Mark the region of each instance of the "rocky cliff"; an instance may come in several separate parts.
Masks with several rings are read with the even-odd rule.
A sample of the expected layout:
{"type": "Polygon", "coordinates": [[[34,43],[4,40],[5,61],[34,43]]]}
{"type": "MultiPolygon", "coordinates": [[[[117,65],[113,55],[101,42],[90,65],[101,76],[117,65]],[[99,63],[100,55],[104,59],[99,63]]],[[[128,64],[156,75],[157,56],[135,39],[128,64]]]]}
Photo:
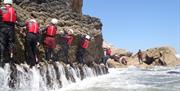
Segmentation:
{"type": "MultiPolygon", "coordinates": [[[[26,87],[31,88],[36,87],[40,88],[31,91],[38,91],[56,89],[61,88],[61,87],[71,83],[76,82],[85,78],[88,77],[96,76],[108,73],[108,69],[105,66],[96,64],[102,58],[103,54],[102,43],[103,39],[101,30],[102,26],[100,19],[86,15],[82,15],[82,8],[83,0],[14,0],[14,6],[16,10],[18,18],[17,19],[18,22],[23,22],[28,19],[31,15],[40,23],[40,27],[44,27],[49,23],[52,18],[57,18],[60,22],[58,25],[58,32],[70,28],[74,30],[74,36],[75,38],[70,48],[69,57],[70,63],[73,64],[71,67],[64,64],[63,62],[65,59],[61,56],[57,56],[58,58],[57,62],[44,62],[44,50],[41,44],[39,48],[40,52],[39,67],[37,65],[30,69],[26,64],[20,64],[25,62],[24,51],[24,45],[25,39],[24,35],[19,32],[23,29],[20,27],[16,26],[16,40],[14,54],[14,59],[8,64],[4,64],[0,69],[0,73],[3,75],[0,75],[0,82],[1,86],[0,87],[3,91],[7,88],[15,88],[22,89],[26,87]],[[81,65],[77,64],[76,55],[77,47],[79,39],[81,34],[89,34],[92,38],[92,39],[85,55],[85,61],[86,65],[81,65]],[[14,60],[17,64],[12,63],[14,60]]],[[[58,43],[56,51],[61,50],[61,45],[62,44],[58,43]]],[[[56,39],[58,42],[58,35],[56,39]]],[[[61,53],[58,55],[62,55],[61,53]]]]}
{"type": "MultiPolygon", "coordinates": [[[[90,46],[87,51],[86,57],[86,61],[90,66],[93,62],[91,61],[96,61],[100,59],[103,55],[102,42],[103,41],[101,29],[102,28],[102,24],[100,20],[100,19],[86,15],[82,15],[82,7],[83,1],[81,0],[14,0],[14,6],[15,6],[18,17],[18,21],[24,21],[29,18],[30,14],[33,14],[33,17],[38,20],[39,24],[40,22],[40,27],[42,27],[49,23],[49,22],[52,18],[56,18],[60,20],[60,22],[58,26],[58,30],[61,31],[65,29],[70,28],[74,30],[75,34],[74,33],[75,39],[75,41],[73,41],[73,45],[70,48],[70,52],[69,54],[71,62],[76,62],[75,57],[77,46],[78,41],[79,39],[79,35],[82,34],[88,34],[92,37],[95,38],[91,41],[90,46]]],[[[22,52],[24,51],[24,47],[23,42],[24,44],[24,38],[19,34],[19,30],[22,28],[17,27],[16,33],[17,39],[16,48],[17,50],[15,51],[17,55],[15,55],[16,59],[18,59],[18,61],[22,62],[24,61],[22,52]]],[[[43,56],[43,48],[40,48],[41,52],[41,59],[43,56]]],[[[58,61],[62,61],[64,60],[63,58],[58,61]]]]}

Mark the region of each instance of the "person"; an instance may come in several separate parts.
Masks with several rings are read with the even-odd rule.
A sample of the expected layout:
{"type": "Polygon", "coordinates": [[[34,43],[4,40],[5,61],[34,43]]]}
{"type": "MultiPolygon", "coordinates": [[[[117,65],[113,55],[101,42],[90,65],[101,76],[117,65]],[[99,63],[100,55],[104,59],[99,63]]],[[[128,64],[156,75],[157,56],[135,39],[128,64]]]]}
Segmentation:
{"type": "Polygon", "coordinates": [[[119,62],[120,57],[118,56],[120,55],[115,54],[115,56],[114,54],[112,58],[114,59],[114,61],[119,62]]]}
{"type": "Polygon", "coordinates": [[[31,65],[29,66],[31,67],[35,65],[38,61],[38,56],[39,58],[37,46],[39,46],[39,27],[38,22],[34,19],[33,18],[26,21],[26,28],[27,32],[25,42],[25,55],[27,64],[31,65]]]}
{"type": "Polygon", "coordinates": [[[5,49],[8,49],[8,56],[9,58],[13,58],[13,51],[15,39],[15,28],[16,18],[17,18],[15,10],[12,5],[13,3],[13,1],[11,0],[4,0],[4,3],[0,10],[1,17],[0,32],[0,57],[1,61],[5,60],[4,59],[5,49]]]}
{"type": "Polygon", "coordinates": [[[47,25],[46,29],[44,30],[45,32],[45,38],[44,42],[45,50],[45,58],[47,61],[51,61],[53,57],[54,50],[56,47],[56,42],[55,37],[57,33],[57,28],[58,20],[55,18],[54,17],[51,21],[51,23],[47,25]]]}
{"type": "MultiPolygon", "coordinates": [[[[4,36],[2,31],[1,31],[3,23],[2,22],[2,12],[3,14],[2,9],[0,9],[0,62],[2,63],[4,59],[3,58],[4,54],[3,56],[4,49],[3,40],[2,36],[4,36]]],[[[0,0],[0,7],[2,7],[2,2],[0,0]]]]}
{"type": "Polygon", "coordinates": [[[65,63],[68,64],[69,64],[69,60],[68,57],[69,59],[68,55],[69,51],[68,53],[69,48],[71,45],[74,38],[73,33],[75,32],[71,29],[68,29],[68,31],[67,29],[61,37],[62,47],[62,51],[65,58],[65,63]]]}
{"type": "Polygon", "coordinates": [[[88,35],[84,35],[86,36],[81,36],[81,38],[79,42],[79,45],[77,50],[76,59],[80,64],[84,64],[85,63],[84,58],[86,51],[86,50],[89,46],[90,42],[90,38],[92,38],[88,35]]]}
{"type": "Polygon", "coordinates": [[[163,52],[161,50],[159,53],[160,56],[158,60],[159,64],[162,65],[166,66],[167,65],[165,61],[163,60],[165,59],[163,55],[163,52]]]}
{"type": "Polygon", "coordinates": [[[107,48],[104,48],[104,53],[103,62],[105,66],[107,62],[107,61],[111,55],[112,53],[112,51],[109,45],[107,48]]]}
{"type": "Polygon", "coordinates": [[[121,61],[119,62],[125,65],[127,65],[127,57],[125,56],[121,56],[119,60],[121,61]]]}
{"type": "Polygon", "coordinates": [[[143,55],[140,49],[139,50],[137,54],[139,62],[140,65],[141,63],[142,65],[143,61],[142,55],[143,55]]]}

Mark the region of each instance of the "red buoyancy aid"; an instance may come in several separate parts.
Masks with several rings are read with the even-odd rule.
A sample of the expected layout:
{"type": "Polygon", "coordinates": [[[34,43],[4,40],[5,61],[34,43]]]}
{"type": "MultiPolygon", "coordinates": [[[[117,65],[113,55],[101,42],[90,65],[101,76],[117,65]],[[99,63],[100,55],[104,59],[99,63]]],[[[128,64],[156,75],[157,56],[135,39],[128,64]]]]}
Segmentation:
{"type": "Polygon", "coordinates": [[[55,36],[56,35],[57,27],[53,25],[49,25],[47,26],[46,35],[51,36],[55,36]]]}
{"type": "Polygon", "coordinates": [[[71,45],[74,38],[72,35],[69,35],[69,38],[67,40],[67,44],[70,46],[71,45]]]}
{"type": "Polygon", "coordinates": [[[26,23],[26,27],[28,31],[28,32],[33,33],[38,33],[39,26],[37,22],[28,22],[26,23]]]}
{"type": "Polygon", "coordinates": [[[112,52],[111,49],[107,49],[106,51],[106,55],[111,55],[112,52]]]}
{"type": "Polygon", "coordinates": [[[88,47],[90,43],[91,42],[87,39],[85,39],[81,41],[80,46],[85,49],[88,48],[88,47]]]}
{"type": "Polygon", "coordinates": [[[1,17],[3,13],[1,9],[0,10],[0,15],[1,17]]]}
{"type": "Polygon", "coordinates": [[[61,41],[67,43],[67,45],[71,46],[69,45],[71,45],[74,38],[73,35],[66,34],[66,35],[61,38],[61,41]]]}
{"type": "Polygon", "coordinates": [[[10,22],[15,23],[16,21],[16,15],[15,11],[13,7],[9,5],[5,5],[5,7],[6,11],[4,13],[3,11],[2,17],[2,21],[5,22],[10,22]]]}

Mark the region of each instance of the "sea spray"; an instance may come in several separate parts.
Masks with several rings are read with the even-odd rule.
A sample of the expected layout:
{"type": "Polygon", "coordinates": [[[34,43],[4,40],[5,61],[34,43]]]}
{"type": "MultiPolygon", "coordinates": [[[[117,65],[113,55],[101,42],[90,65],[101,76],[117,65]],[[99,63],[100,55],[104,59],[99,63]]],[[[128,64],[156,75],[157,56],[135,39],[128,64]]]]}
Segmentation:
{"type": "Polygon", "coordinates": [[[35,66],[31,68],[28,67],[28,65],[24,64],[19,65],[15,64],[5,64],[4,68],[1,68],[0,66],[0,91],[8,91],[12,90],[23,91],[44,91],[55,90],[59,89],[63,87],[67,87],[69,85],[78,82],[82,82],[80,81],[86,78],[98,76],[100,74],[105,74],[109,72],[97,71],[93,68],[97,67],[99,69],[103,70],[101,66],[99,65],[94,66],[96,67],[89,67],[85,65],[84,66],[74,65],[73,67],[64,65],[64,64],[57,62],[54,63],[41,65],[38,67],[39,66],[35,66]]]}

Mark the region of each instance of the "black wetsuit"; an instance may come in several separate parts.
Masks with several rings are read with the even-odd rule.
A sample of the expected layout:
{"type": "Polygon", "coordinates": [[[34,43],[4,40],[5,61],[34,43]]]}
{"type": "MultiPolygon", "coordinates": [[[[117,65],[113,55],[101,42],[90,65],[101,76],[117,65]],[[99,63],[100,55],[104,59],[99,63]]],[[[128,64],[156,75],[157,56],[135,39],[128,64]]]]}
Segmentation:
{"type": "Polygon", "coordinates": [[[25,55],[27,64],[31,65],[29,66],[34,66],[37,62],[36,58],[40,57],[39,56],[38,50],[36,46],[39,39],[39,35],[34,33],[27,33],[25,47],[25,55]]]}
{"type": "Polygon", "coordinates": [[[0,54],[1,60],[5,59],[2,57],[5,55],[5,51],[9,51],[8,57],[9,56],[8,58],[10,58],[10,53],[14,52],[13,51],[15,39],[15,23],[3,22],[4,23],[0,22],[0,54]]]}
{"type": "Polygon", "coordinates": [[[84,58],[86,49],[85,49],[80,46],[79,46],[77,50],[76,59],[79,63],[84,64],[84,58]]]}

